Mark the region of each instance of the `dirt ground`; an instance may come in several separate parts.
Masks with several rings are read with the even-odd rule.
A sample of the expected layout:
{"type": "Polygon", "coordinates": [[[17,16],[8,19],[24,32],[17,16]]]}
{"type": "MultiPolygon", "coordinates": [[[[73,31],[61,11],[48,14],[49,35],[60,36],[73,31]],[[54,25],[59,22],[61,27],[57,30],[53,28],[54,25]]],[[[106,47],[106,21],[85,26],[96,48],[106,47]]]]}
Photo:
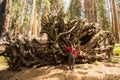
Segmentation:
{"type": "Polygon", "coordinates": [[[34,66],[34,68],[24,69],[23,70],[18,72],[14,71],[10,71],[4,70],[8,67],[4,66],[0,66],[0,80],[120,80],[120,64],[116,64],[103,62],[98,62],[97,65],[93,64],[77,64],[75,65],[75,69],[72,71],[68,69],[68,65],[63,65],[51,66],[47,66],[39,68],[35,68],[34,66]]]}

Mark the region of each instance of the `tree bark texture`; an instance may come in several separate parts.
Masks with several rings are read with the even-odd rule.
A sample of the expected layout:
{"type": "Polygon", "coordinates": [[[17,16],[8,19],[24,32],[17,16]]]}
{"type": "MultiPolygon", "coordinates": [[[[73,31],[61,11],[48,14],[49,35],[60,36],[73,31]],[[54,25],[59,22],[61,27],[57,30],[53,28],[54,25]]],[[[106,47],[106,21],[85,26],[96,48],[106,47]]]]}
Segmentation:
{"type": "Polygon", "coordinates": [[[31,41],[32,37],[32,29],[34,22],[34,18],[35,10],[36,0],[33,0],[32,8],[31,13],[30,20],[30,24],[28,30],[28,39],[30,39],[31,41]]]}
{"type": "Polygon", "coordinates": [[[119,38],[120,40],[119,33],[119,25],[118,16],[118,12],[116,2],[116,0],[111,0],[111,5],[112,9],[111,7],[112,11],[111,9],[112,13],[112,29],[114,36],[115,34],[116,40],[118,43],[120,41],[119,38]]]}
{"type": "Polygon", "coordinates": [[[68,53],[65,49],[65,46],[68,46],[73,45],[74,47],[77,51],[77,56],[76,63],[90,63],[96,60],[100,61],[105,59],[108,58],[109,58],[114,54],[112,53],[115,42],[113,34],[107,31],[103,31],[99,26],[98,23],[90,23],[85,19],[75,19],[66,23],[64,20],[64,16],[65,17],[62,10],[56,16],[53,14],[48,15],[47,18],[45,16],[42,20],[42,30],[39,37],[31,40],[31,41],[25,38],[27,37],[23,37],[19,39],[15,39],[14,41],[9,41],[8,40],[9,44],[7,44],[6,50],[2,53],[0,54],[5,56],[8,62],[9,68],[9,69],[14,70],[18,70],[23,68],[24,67],[32,67],[34,66],[39,67],[47,65],[51,65],[66,64],[68,63],[68,53]],[[42,35],[47,34],[47,38],[42,36],[42,35]]]}

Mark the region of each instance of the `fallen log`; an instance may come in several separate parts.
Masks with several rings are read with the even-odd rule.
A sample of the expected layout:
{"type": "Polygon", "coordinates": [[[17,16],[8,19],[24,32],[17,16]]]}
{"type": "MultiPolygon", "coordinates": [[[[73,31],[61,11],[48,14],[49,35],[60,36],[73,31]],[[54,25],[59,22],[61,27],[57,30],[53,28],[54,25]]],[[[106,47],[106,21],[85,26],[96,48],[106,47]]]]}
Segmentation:
{"type": "Polygon", "coordinates": [[[23,37],[24,38],[18,39],[16,38],[14,41],[10,42],[9,47],[8,45],[6,49],[3,53],[3,57],[4,55],[7,59],[10,71],[11,70],[18,70],[24,67],[31,67],[36,65],[40,67],[40,66],[51,65],[55,65],[68,63],[68,53],[64,48],[64,46],[66,46],[72,45],[76,48],[77,52],[77,56],[76,63],[85,63],[92,62],[96,60],[102,60],[108,58],[109,58],[114,54],[112,53],[115,42],[114,37],[111,32],[105,31],[102,30],[97,23],[88,23],[86,19],[77,19],[70,21],[66,22],[64,19],[63,13],[61,12],[57,14],[59,15],[50,15],[46,18],[43,18],[41,22],[42,28],[42,30],[39,37],[37,38],[35,38],[30,41],[27,39],[23,37]],[[43,33],[47,34],[47,37],[45,42],[41,41],[42,39],[42,37],[41,37],[43,33]]]}

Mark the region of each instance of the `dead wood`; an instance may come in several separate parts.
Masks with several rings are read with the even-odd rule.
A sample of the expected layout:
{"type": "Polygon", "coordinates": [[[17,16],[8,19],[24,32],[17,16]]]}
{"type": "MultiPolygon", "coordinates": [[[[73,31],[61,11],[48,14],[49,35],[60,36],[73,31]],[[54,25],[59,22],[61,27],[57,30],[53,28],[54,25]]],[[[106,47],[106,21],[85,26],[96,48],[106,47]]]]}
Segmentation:
{"type": "Polygon", "coordinates": [[[11,70],[15,70],[20,69],[24,67],[31,67],[35,65],[39,66],[52,65],[63,64],[68,63],[68,53],[64,48],[64,46],[66,46],[72,45],[76,48],[77,52],[77,56],[76,63],[82,63],[91,62],[97,60],[102,60],[108,58],[109,58],[114,54],[112,53],[115,42],[114,37],[110,32],[102,30],[97,23],[88,23],[86,19],[77,19],[70,21],[66,22],[64,18],[65,15],[61,11],[57,14],[59,15],[53,15],[51,14],[46,17],[43,18],[41,22],[42,26],[42,30],[40,34],[40,36],[42,36],[42,33],[46,33],[48,37],[47,38],[47,42],[42,42],[41,39],[42,41],[41,37],[36,38],[30,41],[24,37],[20,39],[14,39],[14,41],[10,41],[11,39],[7,42],[11,43],[7,47],[3,54],[7,59],[9,67],[11,70]]]}

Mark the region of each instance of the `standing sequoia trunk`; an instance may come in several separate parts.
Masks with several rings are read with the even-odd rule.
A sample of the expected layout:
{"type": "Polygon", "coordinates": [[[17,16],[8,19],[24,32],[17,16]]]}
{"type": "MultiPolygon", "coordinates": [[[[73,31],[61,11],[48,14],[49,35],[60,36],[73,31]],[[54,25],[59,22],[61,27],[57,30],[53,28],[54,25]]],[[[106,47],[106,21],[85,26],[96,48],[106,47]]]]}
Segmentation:
{"type": "Polygon", "coordinates": [[[27,0],[22,0],[21,7],[22,5],[21,9],[20,13],[21,12],[20,16],[19,20],[20,19],[19,25],[20,33],[24,32],[22,31],[22,27],[24,22],[25,14],[26,4],[27,0]]]}
{"type": "Polygon", "coordinates": [[[45,6],[44,13],[44,17],[47,17],[48,13],[49,15],[49,10],[48,6],[45,6]]]}
{"type": "Polygon", "coordinates": [[[36,0],[33,0],[32,8],[31,13],[30,20],[30,24],[28,30],[28,39],[30,39],[31,41],[32,35],[32,30],[34,22],[34,18],[35,10],[36,0]]]}
{"type": "Polygon", "coordinates": [[[120,38],[119,33],[119,28],[118,15],[118,11],[117,13],[118,10],[117,9],[116,0],[111,0],[111,5],[112,9],[111,7],[112,15],[112,30],[116,38],[116,41],[119,42],[120,42],[120,39],[119,36],[120,38]]]}
{"type": "Polygon", "coordinates": [[[97,22],[97,7],[96,0],[94,0],[94,9],[93,14],[94,12],[94,19],[95,17],[94,22],[97,22]]]}
{"type": "Polygon", "coordinates": [[[36,37],[37,35],[38,23],[38,16],[37,12],[35,12],[34,17],[34,22],[32,28],[32,37],[36,37]]]}
{"type": "Polygon", "coordinates": [[[0,5],[0,37],[2,36],[2,32],[4,31],[3,25],[4,27],[5,15],[4,17],[5,11],[6,1],[5,0],[1,2],[0,5]]]}
{"type": "Polygon", "coordinates": [[[88,19],[89,22],[97,22],[97,17],[96,4],[96,0],[84,0],[85,10],[85,18],[88,19]]]}
{"type": "Polygon", "coordinates": [[[9,29],[8,29],[10,25],[10,13],[12,0],[3,0],[1,4],[0,5],[0,37],[1,37],[3,32],[8,32],[9,29]]]}
{"type": "Polygon", "coordinates": [[[10,23],[10,14],[11,8],[12,0],[5,0],[6,2],[5,15],[5,21],[4,25],[5,29],[5,32],[8,32],[9,31],[10,23]]]}

